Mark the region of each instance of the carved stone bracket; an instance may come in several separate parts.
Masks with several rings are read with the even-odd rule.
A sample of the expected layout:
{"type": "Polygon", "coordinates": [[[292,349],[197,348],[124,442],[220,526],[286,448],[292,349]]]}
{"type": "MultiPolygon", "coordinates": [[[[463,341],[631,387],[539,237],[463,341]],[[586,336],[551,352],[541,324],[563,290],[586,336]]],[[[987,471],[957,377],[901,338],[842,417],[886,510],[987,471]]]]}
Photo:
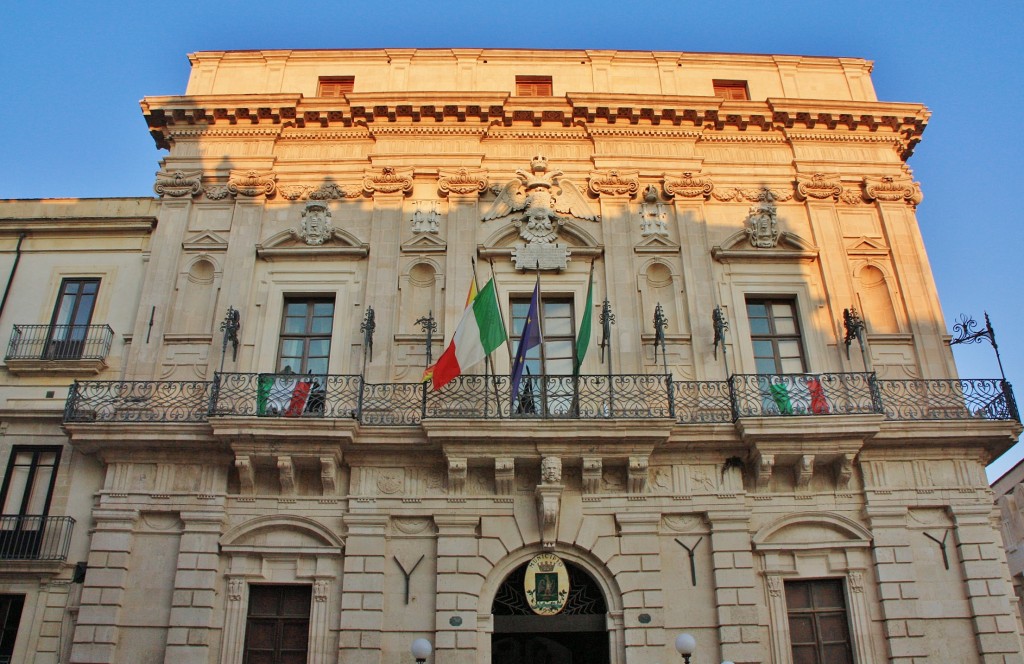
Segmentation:
{"type": "Polygon", "coordinates": [[[466,457],[448,457],[448,485],[449,494],[453,496],[464,496],[465,486],[468,473],[468,463],[466,457]]]}
{"type": "Polygon", "coordinates": [[[195,196],[202,190],[201,183],[201,170],[187,171],[176,170],[172,172],[162,171],[158,172],[154,190],[160,197],[165,195],[173,197],[195,196]]]}
{"type": "Polygon", "coordinates": [[[326,602],[329,593],[330,583],[327,579],[317,579],[313,585],[313,597],[316,602],[326,602]]]}
{"type": "Polygon", "coordinates": [[[755,482],[758,489],[767,489],[770,481],[775,461],[774,454],[758,454],[754,464],[755,474],[755,482]]]}
{"type": "Polygon", "coordinates": [[[249,455],[237,455],[235,459],[235,465],[239,475],[241,493],[247,495],[253,495],[255,492],[255,475],[253,466],[249,455]]]}
{"type": "Polygon", "coordinates": [[[802,490],[808,487],[814,471],[814,455],[806,454],[800,456],[795,467],[794,474],[796,488],[802,490]]]}
{"type": "Polygon", "coordinates": [[[924,199],[918,182],[914,182],[908,177],[897,178],[892,176],[884,176],[880,177],[864,177],[864,187],[866,195],[869,200],[875,200],[885,202],[896,202],[903,201],[916,206],[924,199]]]}
{"type": "Polygon", "coordinates": [[[837,488],[842,489],[848,488],[853,472],[853,462],[856,455],[847,453],[839,457],[835,462],[835,468],[836,484],[837,488]]]}
{"type": "Polygon", "coordinates": [[[515,490],[515,467],[514,458],[510,457],[500,457],[495,459],[495,490],[497,495],[512,495],[515,490]]]}
{"type": "Polygon", "coordinates": [[[584,495],[591,495],[598,494],[600,490],[603,471],[603,460],[599,457],[584,457],[582,464],[582,488],[584,495]]]}
{"type": "Polygon", "coordinates": [[[277,463],[281,488],[283,495],[295,495],[295,478],[293,462],[291,456],[278,456],[277,463]]]}
{"type": "Polygon", "coordinates": [[[245,585],[245,579],[243,578],[234,577],[229,579],[228,584],[228,591],[227,593],[229,601],[238,602],[236,601],[241,601],[245,585]]]}
{"type": "Polygon", "coordinates": [[[674,177],[664,174],[664,190],[666,195],[670,197],[679,196],[686,198],[702,198],[708,200],[714,189],[714,184],[710,176],[695,175],[690,172],[684,172],[681,177],[674,177]]]}
{"type": "Polygon", "coordinates": [[[615,169],[606,173],[592,172],[589,179],[589,189],[596,195],[635,197],[639,190],[639,171],[621,173],[615,169]]]}
{"type": "Polygon", "coordinates": [[[366,174],[363,180],[364,189],[372,193],[400,193],[408,194],[413,189],[412,169],[405,169],[399,171],[391,167],[384,167],[379,174],[366,174]]]}
{"type": "Polygon", "coordinates": [[[256,197],[263,195],[270,197],[275,193],[277,175],[271,172],[261,173],[255,170],[250,170],[243,172],[231,171],[227,186],[228,192],[235,196],[256,197]]]}
{"type": "Polygon", "coordinates": [[[323,489],[323,495],[327,496],[336,495],[337,491],[337,460],[333,457],[320,457],[321,471],[321,478],[323,489]]]}
{"type": "Polygon", "coordinates": [[[538,518],[538,525],[541,537],[542,546],[547,549],[553,549],[556,543],[560,510],[561,497],[565,487],[560,484],[543,484],[536,487],[538,518]]]}
{"type": "Polygon", "coordinates": [[[628,462],[628,493],[637,495],[641,495],[645,492],[648,480],[649,458],[646,456],[630,456],[628,462]]]}
{"type": "Polygon", "coordinates": [[[769,575],[767,578],[767,583],[770,595],[774,597],[780,597],[782,594],[783,584],[782,577],[778,575],[769,575]]]}
{"type": "Polygon", "coordinates": [[[811,199],[818,200],[829,200],[838,201],[843,192],[843,188],[839,176],[819,173],[808,176],[797,175],[796,195],[803,200],[811,199]]]}
{"type": "Polygon", "coordinates": [[[487,171],[470,171],[465,168],[461,168],[454,172],[446,171],[439,171],[438,190],[445,195],[452,193],[463,195],[478,194],[488,188],[487,171]]]}

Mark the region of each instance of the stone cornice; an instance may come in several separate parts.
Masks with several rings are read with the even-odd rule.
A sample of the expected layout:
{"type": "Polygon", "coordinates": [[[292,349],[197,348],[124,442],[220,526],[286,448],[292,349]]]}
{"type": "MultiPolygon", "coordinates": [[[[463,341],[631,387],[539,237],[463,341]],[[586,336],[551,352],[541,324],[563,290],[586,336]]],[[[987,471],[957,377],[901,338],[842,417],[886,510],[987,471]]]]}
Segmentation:
{"type": "Polygon", "coordinates": [[[142,100],[143,114],[159,147],[169,147],[168,139],[175,135],[209,135],[211,125],[227,134],[258,129],[338,129],[358,126],[375,127],[403,127],[402,131],[423,131],[428,126],[433,133],[449,133],[452,126],[504,127],[511,130],[583,128],[595,133],[602,128],[632,128],[657,134],[657,127],[684,129],[707,136],[726,130],[741,134],[799,134],[803,140],[812,135],[822,140],[863,136],[895,142],[905,160],[919,141],[931,113],[919,104],[788,99],[769,99],[765,101],[728,101],[713,97],[570,93],[563,97],[512,98],[506,93],[396,93],[351,94],[347,98],[306,100],[300,95],[240,95],[153,97],[142,100]]]}

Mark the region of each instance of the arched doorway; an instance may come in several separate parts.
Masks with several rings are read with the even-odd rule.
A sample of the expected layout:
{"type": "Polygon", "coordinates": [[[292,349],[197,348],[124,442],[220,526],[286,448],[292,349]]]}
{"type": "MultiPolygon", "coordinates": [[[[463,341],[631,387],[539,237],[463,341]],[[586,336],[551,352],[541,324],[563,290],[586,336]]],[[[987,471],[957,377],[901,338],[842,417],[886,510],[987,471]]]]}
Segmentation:
{"type": "Polygon", "coordinates": [[[586,571],[569,561],[563,561],[569,576],[570,589],[564,609],[555,616],[536,615],[528,604],[524,586],[527,565],[523,564],[505,578],[495,596],[492,606],[494,629],[492,636],[491,664],[610,664],[607,622],[607,604],[599,586],[586,571]]]}

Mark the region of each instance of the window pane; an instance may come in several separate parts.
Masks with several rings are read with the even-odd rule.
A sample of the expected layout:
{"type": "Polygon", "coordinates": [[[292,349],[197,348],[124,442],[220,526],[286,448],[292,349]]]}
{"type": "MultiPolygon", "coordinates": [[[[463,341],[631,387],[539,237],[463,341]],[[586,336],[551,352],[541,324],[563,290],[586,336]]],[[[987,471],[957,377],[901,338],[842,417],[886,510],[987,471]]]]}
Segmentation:
{"type": "Polygon", "coordinates": [[[760,374],[769,374],[780,373],[773,358],[757,358],[755,361],[756,371],[760,374]]]}
{"type": "Polygon", "coordinates": [[[775,320],[776,334],[796,334],[797,332],[796,323],[794,319],[790,318],[776,318],[775,320]]]}
{"type": "Polygon", "coordinates": [[[766,318],[750,318],[750,325],[752,334],[769,334],[771,333],[769,322],[766,318]]]}
{"type": "Polygon", "coordinates": [[[323,334],[330,334],[332,330],[333,322],[332,318],[317,317],[312,320],[311,331],[312,333],[323,334]]]}
{"type": "Polygon", "coordinates": [[[300,358],[303,355],[304,343],[303,339],[286,339],[281,341],[281,357],[296,357],[300,358]]]}
{"type": "Polygon", "coordinates": [[[802,358],[794,358],[792,359],[782,359],[780,362],[780,372],[785,374],[798,373],[804,373],[804,368],[802,358]]]}
{"type": "Polygon", "coordinates": [[[334,309],[334,302],[317,302],[313,304],[313,315],[320,317],[333,317],[334,309]]]}
{"type": "Polygon", "coordinates": [[[823,648],[824,661],[830,664],[852,664],[852,661],[848,644],[837,644],[825,645],[823,648]]]}
{"type": "Polygon", "coordinates": [[[773,318],[794,317],[794,309],[792,303],[786,302],[773,302],[771,306],[773,318]]]}
{"type": "Polygon", "coordinates": [[[284,333],[289,334],[303,334],[306,330],[306,319],[304,316],[300,318],[292,317],[286,317],[284,325],[284,333]]]}
{"type": "Polygon", "coordinates": [[[316,357],[321,358],[329,356],[330,346],[330,340],[316,339],[310,339],[308,349],[308,354],[310,358],[316,357]]]}
{"type": "Polygon", "coordinates": [[[545,348],[546,358],[549,360],[564,358],[569,358],[573,357],[573,342],[570,340],[560,340],[558,341],[549,341],[545,343],[545,348]]]}
{"type": "Polygon", "coordinates": [[[753,343],[753,349],[755,357],[760,358],[774,358],[774,347],[771,341],[765,340],[755,340],[753,343]]]}
{"type": "Polygon", "coordinates": [[[778,348],[780,357],[785,358],[797,358],[801,357],[801,351],[799,341],[795,340],[784,340],[780,339],[778,342],[778,348]]]}
{"type": "Polygon", "coordinates": [[[28,482],[30,469],[26,467],[15,466],[10,471],[10,481],[4,501],[2,513],[7,515],[18,514],[21,512],[21,508],[22,502],[28,482]]]}
{"type": "Polygon", "coordinates": [[[572,327],[572,323],[571,319],[558,317],[558,318],[545,319],[544,323],[545,327],[545,336],[554,336],[571,335],[575,332],[572,327]]]}
{"type": "Polygon", "coordinates": [[[316,375],[326,375],[328,372],[328,358],[309,358],[306,363],[306,369],[305,373],[316,375]]]}
{"type": "Polygon", "coordinates": [[[50,484],[53,468],[47,466],[37,467],[36,473],[30,488],[31,494],[25,509],[26,514],[42,515],[46,513],[46,505],[49,494],[50,484]]]}
{"type": "Polygon", "coordinates": [[[844,641],[848,638],[845,614],[826,614],[819,617],[819,624],[822,640],[826,642],[831,642],[844,641]]]}
{"type": "Polygon", "coordinates": [[[787,606],[790,610],[800,608],[807,608],[811,607],[810,589],[808,584],[797,582],[785,583],[787,606]]]}
{"type": "Polygon", "coordinates": [[[766,304],[754,302],[748,302],[747,307],[748,317],[752,318],[756,317],[763,318],[767,318],[767,309],[766,304]]]}
{"type": "Polygon", "coordinates": [[[821,583],[815,585],[813,597],[815,608],[845,608],[845,603],[841,587],[839,583],[821,583]]]}
{"type": "Polygon", "coordinates": [[[795,645],[815,642],[813,620],[810,616],[791,616],[789,620],[791,641],[795,645]]]}

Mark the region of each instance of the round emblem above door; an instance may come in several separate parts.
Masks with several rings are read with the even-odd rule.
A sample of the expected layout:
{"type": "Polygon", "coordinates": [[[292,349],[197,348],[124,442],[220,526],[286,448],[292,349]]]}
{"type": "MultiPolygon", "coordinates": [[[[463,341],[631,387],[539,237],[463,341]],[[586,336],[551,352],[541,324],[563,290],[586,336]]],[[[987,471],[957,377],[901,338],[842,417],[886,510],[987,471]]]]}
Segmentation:
{"type": "Polygon", "coordinates": [[[535,614],[546,616],[555,615],[562,611],[565,606],[569,593],[569,576],[564,562],[556,555],[552,553],[542,553],[534,557],[527,566],[524,581],[524,588],[528,605],[535,614]]]}

